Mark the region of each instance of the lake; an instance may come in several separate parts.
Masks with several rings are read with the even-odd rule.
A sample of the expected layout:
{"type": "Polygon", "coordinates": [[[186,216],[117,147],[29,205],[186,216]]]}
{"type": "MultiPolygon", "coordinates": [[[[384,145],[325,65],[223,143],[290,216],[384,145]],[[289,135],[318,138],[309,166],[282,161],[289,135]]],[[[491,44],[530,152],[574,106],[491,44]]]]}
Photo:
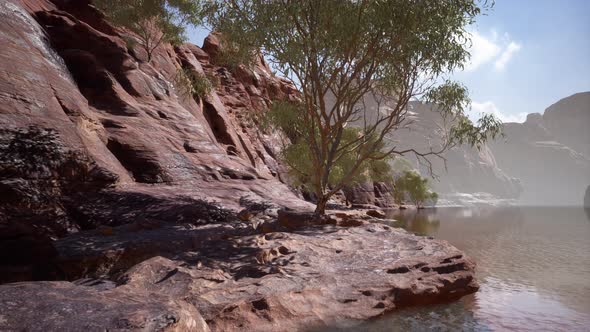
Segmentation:
{"type": "Polygon", "coordinates": [[[455,303],[400,310],[378,320],[353,329],[357,331],[419,331],[423,330],[502,331],[590,331],[590,213],[582,208],[554,207],[482,207],[474,208],[444,207],[435,209],[390,211],[390,217],[399,221],[394,224],[417,234],[428,235],[448,241],[475,259],[477,263],[477,274],[481,287],[477,293],[467,296],[455,303]]]}

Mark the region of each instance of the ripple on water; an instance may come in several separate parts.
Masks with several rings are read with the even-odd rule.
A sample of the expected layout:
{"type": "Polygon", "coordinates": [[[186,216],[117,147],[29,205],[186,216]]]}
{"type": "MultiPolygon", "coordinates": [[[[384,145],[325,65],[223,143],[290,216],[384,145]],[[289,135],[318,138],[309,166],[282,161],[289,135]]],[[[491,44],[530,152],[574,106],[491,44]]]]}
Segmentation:
{"type": "Polygon", "coordinates": [[[422,331],[426,330],[447,331],[590,331],[590,215],[585,214],[582,208],[521,208],[481,207],[477,208],[442,208],[419,212],[403,211],[389,216],[400,221],[399,225],[415,233],[445,239],[475,259],[478,265],[477,272],[481,287],[477,293],[466,297],[456,303],[416,308],[410,308],[393,313],[378,321],[366,324],[354,330],[369,331],[422,331]]]}
{"type": "Polygon", "coordinates": [[[542,331],[587,331],[590,321],[590,315],[573,310],[565,306],[556,299],[549,296],[540,294],[533,286],[510,283],[493,277],[482,280],[482,286],[479,292],[475,294],[475,302],[472,308],[466,307],[474,313],[476,318],[495,330],[542,331]]]}

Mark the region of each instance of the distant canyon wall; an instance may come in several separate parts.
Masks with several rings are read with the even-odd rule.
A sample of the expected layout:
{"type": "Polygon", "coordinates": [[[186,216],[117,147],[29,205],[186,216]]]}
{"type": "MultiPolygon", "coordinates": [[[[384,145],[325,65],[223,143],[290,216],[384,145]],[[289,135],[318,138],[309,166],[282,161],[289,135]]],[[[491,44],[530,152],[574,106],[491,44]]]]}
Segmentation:
{"type": "Polygon", "coordinates": [[[537,113],[529,114],[525,123],[508,123],[504,125],[505,139],[501,139],[489,144],[490,148],[496,159],[499,167],[510,175],[520,179],[524,189],[520,197],[520,203],[530,205],[571,205],[582,206],[586,189],[590,184],[590,92],[585,92],[572,95],[557,102],[546,109],[543,115],[537,113]]]}
{"type": "MultiPolygon", "coordinates": [[[[430,157],[434,178],[430,180],[433,189],[441,195],[443,202],[454,204],[463,204],[480,199],[489,200],[508,200],[525,205],[582,205],[586,188],[590,185],[590,92],[584,92],[565,98],[550,106],[543,114],[530,114],[525,123],[504,123],[505,137],[501,137],[482,146],[480,150],[465,145],[452,148],[441,156],[445,159],[430,157]]],[[[419,151],[426,152],[432,147],[436,150],[442,140],[442,135],[439,129],[442,120],[440,114],[432,110],[436,106],[414,101],[409,103],[407,117],[403,127],[394,133],[389,144],[397,146],[399,150],[414,148],[419,151]]],[[[374,121],[379,112],[387,112],[387,108],[377,104],[373,98],[366,98],[364,103],[368,108],[368,121],[374,121]]],[[[410,153],[405,156],[424,176],[430,175],[429,166],[410,153]]]]}

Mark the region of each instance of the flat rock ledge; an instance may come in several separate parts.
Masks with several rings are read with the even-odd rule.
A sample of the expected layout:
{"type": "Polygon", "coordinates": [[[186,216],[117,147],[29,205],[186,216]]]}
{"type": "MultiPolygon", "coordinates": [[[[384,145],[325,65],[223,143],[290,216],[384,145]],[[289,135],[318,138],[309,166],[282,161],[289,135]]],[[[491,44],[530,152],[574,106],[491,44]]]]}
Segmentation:
{"type": "Polygon", "coordinates": [[[477,290],[473,261],[447,242],[419,236],[379,223],[363,223],[356,227],[343,227],[335,225],[310,225],[287,232],[261,233],[246,223],[238,222],[232,225],[149,224],[129,225],[78,233],[58,241],[56,246],[59,253],[56,263],[70,281],[24,282],[0,285],[0,330],[55,331],[290,331],[354,326],[362,321],[379,317],[395,309],[407,306],[452,301],[477,290]]]}

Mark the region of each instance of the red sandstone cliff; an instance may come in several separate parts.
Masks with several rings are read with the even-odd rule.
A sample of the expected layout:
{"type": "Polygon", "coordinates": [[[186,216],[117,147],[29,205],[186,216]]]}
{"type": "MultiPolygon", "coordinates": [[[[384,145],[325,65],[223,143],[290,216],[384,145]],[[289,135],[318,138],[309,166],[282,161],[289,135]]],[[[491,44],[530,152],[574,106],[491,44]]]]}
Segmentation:
{"type": "Polygon", "coordinates": [[[87,1],[45,0],[10,0],[0,3],[0,179],[0,261],[22,264],[43,262],[53,254],[49,241],[69,233],[102,225],[121,225],[140,218],[172,221],[214,219],[217,212],[203,207],[210,202],[220,202],[227,208],[237,208],[241,199],[271,201],[286,206],[305,205],[280,180],[279,167],[275,159],[277,137],[265,135],[252,126],[253,114],[264,111],[273,100],[295,98],[297,93],[292,85],[273,75],[262,59],[252,68],[239,67],[232,71],[215,64],[218,44],[214,35],[206,39],[203,49],[187,43],[176,48],[166,44],[158,49],[149,63],[139,47],[129,49],[124,39],[133,35],[110,25],[87,1]],[[200,105],[192,98],[183,97],[174,85],[174,79],[180,67],[209,75],[219,81],[218,87],[200,105]]]}
{"type": "Polygon", "coordinates": [[[0,83],[0,195],[0,215],[4,219],[18,217],[44,222],[57,233],[82,227],[82,219],[93,219],[88,216],[79,217],[81,206],[88,201],[83,196],[108,187],[112,190],[166,196],[183,195],[195,198],[221,201],[227,205],[236,205],[240,197],[263,198],[286,203],[297,199],[280,180],[273,137],[262,134],[249,123],[254,113],[264,111],[274,99],[295,98],[296,91],[291,85],[273,75],[262,59],[251,69],[240,67],[232,72],[215,64],[215,58],[209,55],[217,52],[218,44],[213,36],[206,39],[203,49],[189,43],[178,47],[166,45],[158,49],[149,64],[140,48],[128,49],[124,40],[130,34],[111,26],[85,1],[38,0],[2,2],[0,29],[0,72],[2,76],[0,83]],[[216,77],[221,84],[199,106],[194,99],[180,96],[174,84],[175,71],[181,67],[216,77]]]}

